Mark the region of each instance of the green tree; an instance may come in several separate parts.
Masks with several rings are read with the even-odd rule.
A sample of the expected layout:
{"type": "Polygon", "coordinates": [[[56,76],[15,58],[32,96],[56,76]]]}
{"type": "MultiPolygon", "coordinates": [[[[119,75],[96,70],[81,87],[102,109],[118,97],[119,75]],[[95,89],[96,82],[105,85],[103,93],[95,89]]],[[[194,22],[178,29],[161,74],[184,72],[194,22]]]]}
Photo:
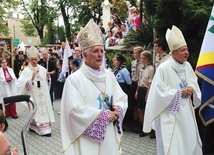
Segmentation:
{"type": "Polygon", "coordinates": [[[78,16],[79,20],[74,23],[81,26],[85,26],[83,25],[87,24],[88,21],[93,18],[93,15],[91,9],[90,11],[90,7],[89,4],[84,3],[80,8],[81,8],[81,11],[78,16]],[[78,23],[80,24],[77,24],[78,23]]]}
{"type": "Polygon", "coordinates": [[[101,21],[102,11],[102,2],[104,1],[100,0],[89,0],[89,3],[88,3],[90,7],[91,13],[95,22],[98,23],[101,21]]]}
{"type": "MultiPolygon", "coordinates": [[[[80,10],[79,19],[81,20],[81,24],[84,25],[89,21],[92,17],[97,24],[102,21],[102,16],[103,11],[102,4],[104,1],[105,0],[81,0],[80,7],[79,5],[80,10]]],[[[127,13],[128,9],[128,7],[125,0],[109,0],[109,1],[113,6],[111,9],[111,13],[112,15],[116,13],[120,16],[121,20],[124,22],[128,15],[127,13]]],[[[134,0],[130,1],[130,3],[134,3],[135,5],[136,1],[134,0]]]]}
{"type": "Polygon", "coordinates": [[[122,21],[124,22],[125,20],[128,16],[128,7],[125,1],[123,0],[114,0],[110,1],[113,6],[111,9],[111,13],[113,14],[117,13],[122,21]]]}
{"type": "MultiPolygon", "coordinates": [[[[59,11],[63,17],[63,19],[65,27],[66,37],[70,40],[72,35],[79,30],[81,26],[85,26],[85,25],[89,20],[93,18],[96,23],[99,23],[102,19],[102,4],[104,0],[53,0],[52,2],[57,5],[58,9],[57,11],[59,11]]],[[[117,13],[122,16],[120,17],[124,20],[127,16],[127,7],[124,0],[120,0],[118,1],[114,0],[112,1],[110,0],[111,4],[112,2],[114,6],[112,13],[112,14],[117,13]]],[[[130,0],[132,4],[133,3],[136,3],[136,0],[130,0]]]]}
{"type": "MultiPolygon", "coordinates": [[[[40,40],[43,40],[44,38],[44,28],[47,23],[47,18],[48,20],[51,15],[53,9],[54,10],[49,1],[45,0],[32,0],[27,2],[23,0],[20,0],[22,8],[22,13],[24,14],[26,19],[30,21],[28,22],[31,23],[35,28],[40,38],[40,40]]],[[[25,33],[27,25],[26,24],[23,28],[24,33],[25,33]]],[[[24,24],[26,23],[21,23],[24,24]]]]}
{"type": "Polygon", "coordinates": [[[21,24],[22,32],[23,32],[25,36],[34,37],[38,36],[38,34],[35,27],[32,23],[29,23],[30,19],[28,18],[24,18],[19,21],[23,24],[21,24]]]}
{"type": "Polygon", "coordinates": [[[50,16],[47,22],[46,27],[47,31],[45,37],[45,38],[47,42],[47,44],[52,44],[56,43],[55,37],[56,35],[55,31],[56,33],[57,28],[54,23],[54,18],[57,16],[54,15],[55,11],[52,15],[53,16],[50,16]]]}
{"type": "Polygon", "coordinates": [[[48,19],[47,27],[47,31],[45,35],[45,39],[47,40],[47,44],[54,44],[55,42],[55,36],[56,26],[55,26],[53,21],[50,20],[52,19],[48,19]]]}
{"type": "Polygon", "coordinates": [[[156,0],[144,0],[144,1],[146,8],[147,18],[153,17],[154,19],[154,29],[155,27],[157,33],[157,37],[165,38],[165,34],[167,29],[172,27],[172,25],[175,25],[180,28],[184,35],[188,45],[191,57],[190,58],[191,63],[195,66],[201,46],[207,24],[213,4],[213,0],[209,0],[205,1],[201,0],[160,0],[162,1],[156,0]]]}
{"type": "Polygon", "coordinates": [[[1,5],[0,6],[0,35],[5,35],[5,36],[9,34],[9,30],[8,28],[6,19],[7,13],[9,13],[11,9],[14,9],[19,3],[19,1],[17,0],[0,0],[1,5]]]}
{"type": "Polygon", "coordinates": [[[57,5],[58,9],[57,10],[59,14],[59,11],[61,15],[62,15],[65,28],[66,39],[67,38],[70,42],[71,38],[71,25],[70,25],[72,21],[73,19],[74,21],[73,15],[74,13],[77,9],[79,5],[79,4],[78,0],[53,0],[53,3],[57,5]]]}
{"type": "Polygon", "coordinates": [[[59,29],[59,38],[60,42],[66,41],[66,35],[64,26],[60,26],[59,29]]]}

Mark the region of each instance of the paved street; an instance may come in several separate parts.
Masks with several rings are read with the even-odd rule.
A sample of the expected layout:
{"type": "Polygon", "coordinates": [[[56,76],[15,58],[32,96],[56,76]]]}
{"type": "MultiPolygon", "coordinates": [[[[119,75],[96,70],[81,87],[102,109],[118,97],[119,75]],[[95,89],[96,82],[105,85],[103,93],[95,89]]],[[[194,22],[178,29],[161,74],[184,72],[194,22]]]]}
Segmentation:
{"type": "MultiPolygon", "coordinates": [[[[26,132],[26,136],[28,152],[31,155],[61,155],[62,153],[61,135],[60,132],[60,116],[58,113],[60,110],[60,100],[56,100],[58,101],[54,101],[54,109],[56,121],[52,126],[52,136],[50,137],[42,137],[28,131],[26,132]]],[[[126,131],[125,130],[122,142],[123,151],[123,155],[155,155],[156,153],[156,144],[154,139],[150,139],[149,136],[148,136],[141,138],[136,134],[126,131]]],[[[21,103],[17,103],[17,108],[19,116],[19,118],[17,119],[8,118],[9,126],[8,130],[5,133],[5,134],[11,143],[12,146],[17,146],[20,150],[20,155],[24,154],[23,152],[23,148],[21,140],[21,129],[25,121],[25,120],[28,116],[28,107],[21,103]]]]}

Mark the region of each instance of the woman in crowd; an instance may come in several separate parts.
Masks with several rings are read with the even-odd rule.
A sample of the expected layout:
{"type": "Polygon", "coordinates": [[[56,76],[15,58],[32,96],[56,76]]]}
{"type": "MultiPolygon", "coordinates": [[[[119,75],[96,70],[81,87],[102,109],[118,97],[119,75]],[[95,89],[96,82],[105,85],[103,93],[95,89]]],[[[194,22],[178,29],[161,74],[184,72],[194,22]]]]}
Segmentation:
{"type": "Polygon", "coordinates": [[[124,41],[122,31],[118,31],[115,35],[116,39],[117,37],[116,41],[116,45],[121,45],[123,42],[124,41]]]}
{"type": "Polygon", "coordinates": [[[119,25],[122,24],[121,19],[120,19],[118,14],[114,14],[113,20],[114,24],[116,21],[119,25]]]}
{"type": "Polygon", "coordinates": [[[71,74],[78,70],[78,61],[74,59],[72,61],[71,59],[69,63],[70,65],[70,70],[71,68],[70,74],[71,74]]]}
{"type": "MultiPolygon", "coordinates": [[[[113,64],[115,68],[112,71],[116,77],[117,81],[121,87],[124,92],[128,95],[128,101],[130,98],[130,90],[132,82],[131,79],[130,74],[124,63],[125,63],[125,59],[121,54],[117,54],[113,59],[113,64]]],[[[130,105],[128,105],[128,109],[126,110],[128,110],[124,118],[123,124],[123,128],[124,130],[128,129],[126,128],[127,126],[130,122],[129,118],[128,114],[129,116],[129,112],[130,108],[129,110],[130,105]]],[[[130,104],[130,102],[127,103],[130,104]]]]}
{"type": "Polygon", "coordinates": [[[110,40],[114,38],[113,36],[113,32],[110,30],[108,30],[106,35],[105,44],[105,48],[106,48],[112,45],[109,44],[110,40]]]}
{"type": "Polygon", "coordinates": [[[130,19],[129,22],[129,24],[128,31],[132,30],[136,31],[137,29],[136,25],[134,21],[134,19],[130,19]]]}
{"type": "Polygon", "coordinates": [[[125,59],[121,54],[117,54],[113,59],[113,64],[115,68],[114,68],[112,72],[113,72],[116,77],[117,80],[124,92],[128,92],[129,88],[130,84],[131,86],[131,81],[130,74],[128,70],[124,64],[125,63],[125,59]]]}

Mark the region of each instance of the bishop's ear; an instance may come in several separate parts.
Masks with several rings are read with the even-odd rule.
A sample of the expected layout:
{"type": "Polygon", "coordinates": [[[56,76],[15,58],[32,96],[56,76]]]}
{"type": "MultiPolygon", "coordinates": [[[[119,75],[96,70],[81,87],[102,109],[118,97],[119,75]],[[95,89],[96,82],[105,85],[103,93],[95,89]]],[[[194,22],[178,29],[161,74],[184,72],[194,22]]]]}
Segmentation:
{"type": "Polygon", "coordinates": [[[82,52],[82,55],[84,58],[87,57],[87,52],[82,52]]]}

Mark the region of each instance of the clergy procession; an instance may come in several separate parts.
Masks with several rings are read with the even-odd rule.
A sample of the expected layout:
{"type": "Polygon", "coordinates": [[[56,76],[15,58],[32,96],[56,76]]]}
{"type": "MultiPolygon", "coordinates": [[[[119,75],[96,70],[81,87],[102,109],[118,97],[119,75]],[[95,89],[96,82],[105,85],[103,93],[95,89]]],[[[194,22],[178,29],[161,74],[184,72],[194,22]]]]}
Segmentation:
{"type": "MultiPolygon", "coordinates": [[[[0,155],[18,155],[24,152],[20,139],[21,128],[29,115],[31,108],[21,103],[13,102],[5,105],[3,98],[18,95],[29,95],[36,106],[36,112],[27,128],[26,136],[29,154],[100,155],[139,155],[143,154],[158,155],[214,155],[214,140],[213,95],[207,102],[205,98],[210,92],[214,92],[213,85],[213,73],[209,73],[214,62],[203,55],[207,49],[213,53],[205,54],[213,57],[214,47],[207,43],[208,39],[204,39],[196,70],[192,66],[188,60],[191,56],[187,41],[181,27],[172,24],[165,32],[164,36],[154,39],[152,49],[139,45],[132,47],[132,59],[129,65],[126,52],[114,52],[111,62],[109,58],[108,47],[122,45],[123,37],[130,34],[125,28],[135,31],[139,30],[140,24],[148,24],[145,18],[140,19],[136,7],[129,7],[129,23],[123,23],[116,13],[113,19],[113,25],[109,22],[110,27],[106,30],[102,27],[102,23],[97,24],[92,18],[77,32],[71,42],[67,40],[52,47],[29,46],[21,45],[17,48],[13,59],[9,59],[2,54],[0,60],[0,155]]],[[[213,30],[214,8],[211,13],[212,20],[208,23],[208,27],[212,26],[204,35],[214,39],[213,30]]]]}

